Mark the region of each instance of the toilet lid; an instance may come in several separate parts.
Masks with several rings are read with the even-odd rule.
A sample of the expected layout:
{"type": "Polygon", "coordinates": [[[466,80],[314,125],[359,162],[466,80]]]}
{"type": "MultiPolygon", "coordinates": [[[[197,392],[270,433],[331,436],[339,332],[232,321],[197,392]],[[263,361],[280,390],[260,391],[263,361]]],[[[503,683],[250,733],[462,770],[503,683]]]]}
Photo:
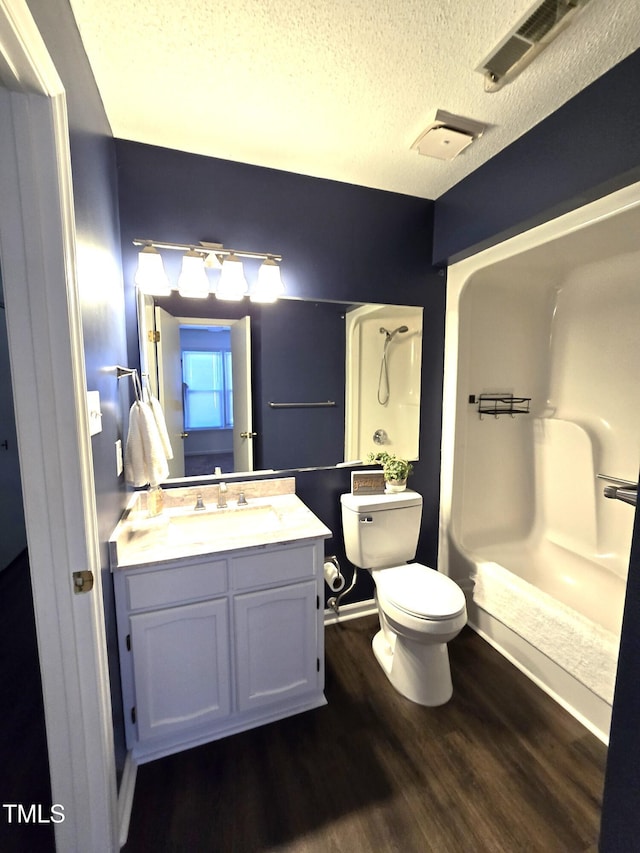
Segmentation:
{"type": "Polygon", "coordinates": [[[458,585],[449,577],[437,571],[417,563],[410,563],[405,565],[373,571],[373,575],[379,596],[387,600],[402,611],[415,616],[435,620],[442,620],[451,618],[462,612],[466,605],[464,594],[458,585]]]}

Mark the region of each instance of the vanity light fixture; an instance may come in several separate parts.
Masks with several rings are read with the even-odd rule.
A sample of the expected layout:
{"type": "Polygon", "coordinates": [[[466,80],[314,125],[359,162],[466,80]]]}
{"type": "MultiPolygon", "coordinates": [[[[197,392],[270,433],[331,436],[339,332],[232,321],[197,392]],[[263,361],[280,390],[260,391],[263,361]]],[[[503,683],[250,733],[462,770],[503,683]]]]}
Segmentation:
{"type": "Polygon", "coordinates": [[[138,266],[135,278],[135,282],[142,292],[149,295],[166,296],[170,294],[171,287],[165,271],[162,257],[150,241],[145,241],[139,244],[144,246],[138,256],[138,266]]]}
{"type": "Polygon", "coordinates": [[[178,281],[178,291],[181,296],[196,298],[206,298],[210,291],[210,284],[205,270],[203,253],[198,252],[190,249],[183,255],[181,272],[178,281]]]}
{"type": "MultiPolygon", "coordinates": [[[[220,271],[222,268],[222,263],[215,251],[209,251],[206,255],[204,262],[204,268],[214,271],[220,271]]],[[[204,247],[208,244],[203,244],[204,247]]]]}
{"type": "Polygon", "coordinates": [[[273,256],[267,256],[258,271],[258,276],[256,284],[252,290],[250,296],[251,301],[255,302],[268,303],[275,302],[284,292],[284,287],[281,276],[280,268],[273,256]]]}
{"type": "Polygon", "coordinates": [[[143,292],[152,295],[165,296],[170,294],[171,287],[165,273],[159,250],[176,250],[184,253],[181,273],[178,280],[178,291],[182,296],[204,297],[213,292],[218,299],[238,301],[249,293],[249,286],[245,277],[242,258],[262,260],[255,285],[251,288],[250,298],[255,302],[273,302],[284,293],[279,264],[283,260],[279,254],[228,249],[219,243],[201,242],[197,244],[185,244],[155,241],[136,238],[132,241],[134,245],[140,246],[138,270],[135,277],[135,282],[143,292]],[[206,270],[219,273],[217,285],[211,283],[206,270]],[[152,267],[151,271],[147,272],[148,267],[152,267]]]}
{"type": "Polygon", "coordinates": [[[233,252],[224,258],[216,293],[217,298],[224,300],[237,301],[241,300],[248,291],[248,285],[244,273],[242,261],[233,252]]]}

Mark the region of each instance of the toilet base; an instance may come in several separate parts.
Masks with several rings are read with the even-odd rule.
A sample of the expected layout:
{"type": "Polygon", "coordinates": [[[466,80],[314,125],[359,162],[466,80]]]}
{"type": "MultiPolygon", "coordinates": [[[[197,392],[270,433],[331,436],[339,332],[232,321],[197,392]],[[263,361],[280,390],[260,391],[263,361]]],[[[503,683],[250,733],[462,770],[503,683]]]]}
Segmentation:
{"type": "Polygon", "coordinates": [[[388,640],[385,631],[381,630],[373,637],[372,646],[374,654],[393,687],[402,695],[418,704],[431,707],[442,705],[449,701],[453,692],[447,645],[443,643],[425,644],[394,634],[388,640]]]}

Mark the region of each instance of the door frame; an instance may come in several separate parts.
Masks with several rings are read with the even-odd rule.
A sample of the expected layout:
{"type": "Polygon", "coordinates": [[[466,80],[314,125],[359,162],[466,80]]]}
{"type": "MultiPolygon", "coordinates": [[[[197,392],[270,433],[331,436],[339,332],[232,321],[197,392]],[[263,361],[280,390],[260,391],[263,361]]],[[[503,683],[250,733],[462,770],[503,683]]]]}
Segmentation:
{"type": "Polygon", "coordinates": [[[10,357],[34,606],[39,651],[53,803],[63,805],[65,820],[54,824],[57,850],[119,850],[117,792],[108,669],[101,587],[101,571],[91,447],[88,423],[82,330],[75,257],[75,228],[66,98],[63,86],[25,0],[0,0],[0,174],[0,258],[2,263],[10,357]],[[72,571],[91,570],[95,580],[92,593],[75,594],[72,571]]]}

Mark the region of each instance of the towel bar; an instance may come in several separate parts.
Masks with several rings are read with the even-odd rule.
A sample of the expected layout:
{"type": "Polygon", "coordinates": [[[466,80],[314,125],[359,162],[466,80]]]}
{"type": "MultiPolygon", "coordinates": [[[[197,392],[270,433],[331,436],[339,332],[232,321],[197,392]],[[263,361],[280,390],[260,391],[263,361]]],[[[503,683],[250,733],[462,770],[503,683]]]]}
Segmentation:
{"type": "Polygon", "coordinates": [[[328,407],[335,407],[336,405],[335,401],[323,401],[321,402],[269,402],[268,405],[272,408],[305,408],[328,407]]]}

